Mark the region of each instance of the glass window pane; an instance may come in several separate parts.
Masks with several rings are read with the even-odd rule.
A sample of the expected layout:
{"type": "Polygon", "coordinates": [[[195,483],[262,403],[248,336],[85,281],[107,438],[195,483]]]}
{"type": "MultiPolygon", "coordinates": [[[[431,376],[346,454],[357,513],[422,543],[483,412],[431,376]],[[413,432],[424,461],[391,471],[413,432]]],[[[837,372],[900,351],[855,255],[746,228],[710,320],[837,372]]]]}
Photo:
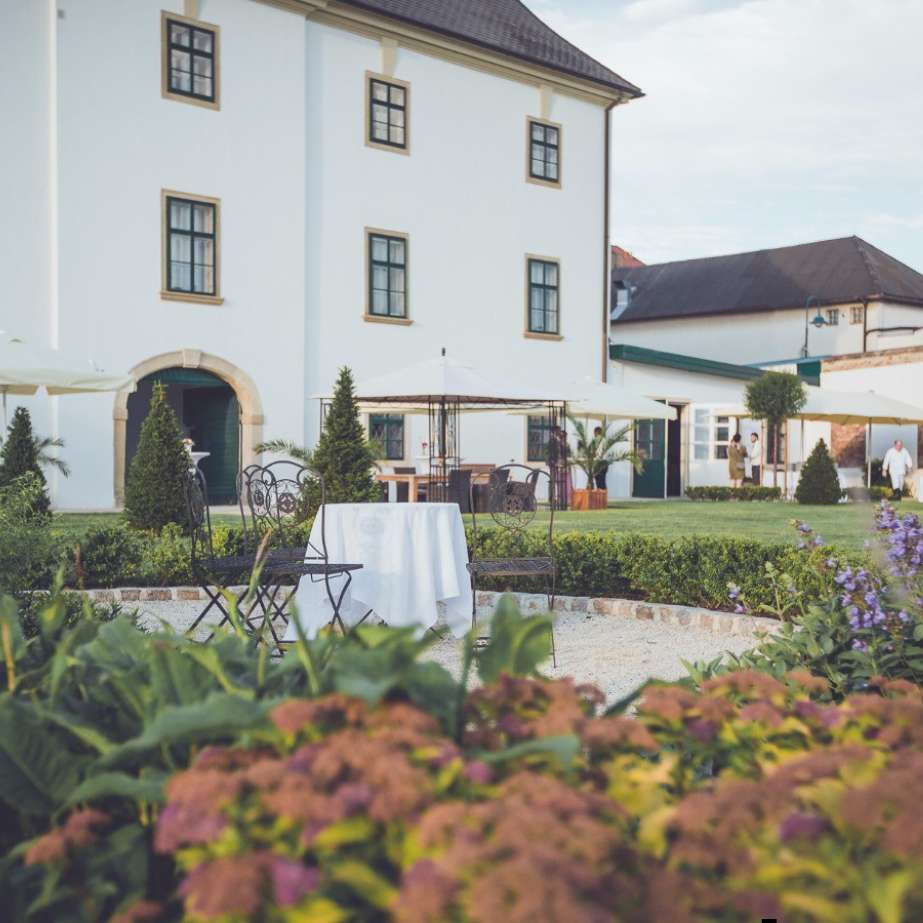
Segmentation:
{"type": "Polygon", "coordinates": [[[538,141],[544,141],[544,130],[543,126],[533,123],[531,130],[531,136],[533,140],[538,141]]]}
{"type": "Polygon", "coordinates": [[[553,164],[557,164],[558,160],[558,152],[557,148],[547,148],[545,154],[545,158],[548,163],[553,164]]]}
{"type": "Polygon", "coordinates": [[[389,114],[390,124],[393,126],[398,126],[403,127],[405,123],[405,112],[401,109],[391,109],[389,114]]]}
{"type": "Polygon", "coordinates": [[[211,77],[212,73],[212,59],[200,56],[193,56],[193,70],[194,74],[211,77]]]}
{"type": "Polygon", "coordinates": [[[390,88],[390,102],[395,105],[404,106],[405,104],[405,92],[403,88],[392,86],[390,88]]]}
{"type": "Polygon", "coordinates": [[[545,139],[547,143],[556,146],[558,143],[558,130],[554,128],[550,127],[546,127],[545,134],[545,139]]]}
{"type": "Polygon", "coordinates": [[[170,28],[170,39],[172,43],[188,46],[190,42],[190,31],[188,27],[175,23],[171,23],[170,28]]]}
{"type": "Polygon", "coordinates": [[[703,427],[703,426],[696,425],[694,429],[694,442],[699,443],[708,444],[710,440],[709,430],[707,426],[703,427]]]}
{"type": "Polygon", "coordinates": [[[558,304],[558,293],[554,290],[545,290],[545,307],[547,311],[557,312],[558,304]]]}
{"type": "Polygon", "coordinates": [[[192,90],[195,94],[202,97],[211,98],[212,94],[212,78],[209,77],[193,76],[192,90]]]}
{"type": "Polygon", "coordinates": [[[191,256],[190,238],[186,235],[182,234],[171,234],[170,239],[170,256],[171,260],[176,261],[190,262],[191,256]]]}
{"type": "Polygon", "coordinates": [[[187,52],[175,49],[171,50],[171,68],[176,71],[189,72],[191,69],[191,55],[187,52]]]}
{"type": "Polygon", "coordinates": [[[202,204],[193,205],[194,230],[203,233],[214,233],[214,210],[213,206],[202,204]]]}
{"type": "Polygon", "coordinates": [[[708,460],[709,455],[708,452],[708,445],[696,444],[694,447],[694,456],[695,460],[708,460]]]}
{"type": "Polygon", "coordinates": [[[380,266],[374,266],[372,272],[372,288],[386,290],[388,287],[388,269],[380,266]]]}
{"type": "Polygon", "coordinates": [[[388,126],[382,123],[374,122],[372,126],[372,139],[378,141],[382,141],[386,142],[388,139],[388,126]]]}
{"type": "Polygon", "coordinates": [[[405,292],[405,271],[402,269],[392,269],[390,272],[390,290],[396,292],[405,292]]]}
{"type": "Polygon", "coordinates": [[[191,287],[191,267],[189,263],[175,262],[171,262],[170,267],[170,273],[169,288],[184,291],[189,291],[191,287]]]}
{"type": "Polygon", "coordinates": [[[545,263],[545,284],[551,286],[557,286],[558,280],[558,268],[556,264],[552,263],[545,263]]]}
{"type": "Polygon", "coordinates": [[[170,200],[170,225],[171,229],[188,230],[191,226],[191,205],[187,202],[182,202],[175,200],[170,200]]]}
{"type": "Polygon", "coordinates": [[[399,265],[403,265],[405,261],[405,245],[403,240],[395,240],[393,239],[389,241],[390,259],[391,262],[399,265]]]}
{"type": "Polygon", "coordinates": [[[371,243],[372,259],[377,262],[386,262],[388,255],[388,240],[379,236],[371,236],[371,243]]]}
{"type": "Polygon", "coordinates": [[[185,72],[171,70],[170,81],[170,89],[185,92],[190,92],[192,88],[192,78],[190,74],[185,72]]]}
{"type": "Polygon", "coordinates": [[[541,262],[532,260],[529,264],[530,277],[530,281],[535,284],[541,284],[544,278],[543,268],[541,262]]]}
{"type": "Polygon", "coordinates": [[[558,177],[558,165],[550,163],[546,165],[545,178],[552,181],[557,181],[558,177]]]}
{"type": "Polygon", "coordinates": [[[395,145],[404,146],[405,142],[405,129],[398,127],[392,127],[390,135],[390,139],[395,145]]]}
{"type": "Polygon", "coordinates": [[[530,330],[537,332],[544,332],[544,312],[540,310],[532,310],[530,314],[530,330]]]}
{"type": "Polygon", "coordinates": [[[395,316],[404,316],[405,310],[404,312],[405,297],[403,293],[399,292],[391,292],[389,295],[390,315],[395,316]]]}
{"type": "Polygon", "coordinates": [[[372,313],[379,314],[387,314],[388,310],[388,293],[385,291],[376,289],[372,293],[372,313]]]}
{"type": "Polygon", "coordinates": [[[541,160],[532,160],[532,175],[544,179],[545,173],[545,163],[541,160]]]}
{"type": "Polygon", "coordinates": [[[372,98],[375,100],[387,101],[388,97],[387,86],[379,81],[372,81],[372,98]]]}
{"type": "Polygon", "coordinates": [[[708,424],[709,420],[710,410],[703,408],[696,408],[694,412],[695,416],[695,424],[698,425],[708,424]]]}
{"type": "Polygon", "coordinates": [[[374,122],[387,123],[388,119],[388,106],[377,103],[373,103],[372,108],[372,118],[374,122]]]}
{"type": "Polygon", "coordinates": [[[193,46],[195,49],[207,52],[212,52],[212,45],[213,41],[212,34],[208,32],[200,30],[193,30],[193,46]]]}
{"type": "Polygon", "coordinates": [[[534,287],[530,289],[530,308],[534,311],[542,311],[544,308],[544,295],[542,289],[534,287]]]}
{"type": "Polygon", "coordinates": [[[197,264],[201,264],[210,266],[214,264],[214,240],[198,238],[194,242],[194,260],[197,264]]]}

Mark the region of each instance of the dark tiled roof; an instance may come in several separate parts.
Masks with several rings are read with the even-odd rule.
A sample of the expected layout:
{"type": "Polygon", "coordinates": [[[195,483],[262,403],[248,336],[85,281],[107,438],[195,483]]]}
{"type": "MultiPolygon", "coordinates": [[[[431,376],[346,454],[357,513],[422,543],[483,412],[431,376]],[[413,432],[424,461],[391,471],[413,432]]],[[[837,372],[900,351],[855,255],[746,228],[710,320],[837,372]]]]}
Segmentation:
{"type": "Polygon", "coordinates": [[[564,39],[544,23],[518,0],[341,0],[349,5],[396,19],[586,80],[635,96],[643,95],[639,89],[564,39]]]}
{"type": "Polygon", "coordinates": [[[614,320],[624,322],[752,312],[775,309],[802,308],[812,295],[821,304],[840,304],[875,297],[906,303],[923,305],[923,275],[857,236],[767,250],[639,267],[614,268],[612,272],[614,306],[618,282],[630,288],[629,306],[614,320]]]}

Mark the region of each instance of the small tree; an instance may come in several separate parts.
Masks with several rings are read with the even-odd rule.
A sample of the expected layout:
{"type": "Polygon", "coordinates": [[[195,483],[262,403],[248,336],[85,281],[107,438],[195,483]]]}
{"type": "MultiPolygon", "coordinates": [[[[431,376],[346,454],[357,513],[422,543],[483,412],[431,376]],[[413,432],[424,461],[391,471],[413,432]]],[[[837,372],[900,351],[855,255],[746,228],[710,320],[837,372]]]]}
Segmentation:
{"type": "Polygon", "coordinates": [[[182,432],[174,411],[167,400],[166,388],[158,381],[154,386],[149,412],[142,426],[137,451],[131,463],[126,486],[126,515],[131,525],[137,528],[159,531],[168,523],[185,523],[187,519],[184,489],[184,481],[189,471],[191,460],[182,440],[182,432]]]}
{"type": "Polygon", "coordinates": [[[801,475],[795,493],[796,500],[801,504],[810,504],[833,505],[841,500],[841,488],[834,460],[830,454],[822,438],[817,443],[802,468],[801,475]]]}
{"type": "Polygon", "coordinates": [[[310,457],[313,466],[324,478],[327,501],[332,503],[371,502],[378,498],[379,492],[373,477],[375,457],[362,425],[354,390],[353,378],[349,369],[344,367],[339,372],[332,402],[328,410],[321,435],[310,457]]]}
{"type": "Polygon", "coordinates": [[[773,487],[778,485],[778,450],[780,443],[780,431],[783,424],[802,410],[807,399],[803,384],[797,375],[791,373],[767,371],[758,378],[748,383],[746,389],[746,408],[751,418],[765,421],[769,429],[775,449],[773,460],[773,487]]]}
{"type": "Polygon", "coordinates": [[[31,491],[30,496],[36,514],[48,514],[50,507],[45,478],[40,466],[42,449],[48,444],[49,440],[39,441],[33,433],[30,413],[26,408],[21,406],[16,409],[0,454],[0,486],[6,486],[27,475],[33,475],[39,489],[31,491]]]}
{"type": "Polygon", "coordinates": [[[631,463],[636,472],[640,472],[643,464],[637,453],[630,449],[620,450],[616,446],[627,443],[633,428],[632,424],[622,426],[612,433],[604,432],[598,436],[589,434],[587,425],[568,413],[568,419],[574,430],[576,438],[575,452],[570,460],[571,464],[581,469],[586,475],[588,488],[594,487],[594,478],[601,468],[626,460],[631,463]]]}

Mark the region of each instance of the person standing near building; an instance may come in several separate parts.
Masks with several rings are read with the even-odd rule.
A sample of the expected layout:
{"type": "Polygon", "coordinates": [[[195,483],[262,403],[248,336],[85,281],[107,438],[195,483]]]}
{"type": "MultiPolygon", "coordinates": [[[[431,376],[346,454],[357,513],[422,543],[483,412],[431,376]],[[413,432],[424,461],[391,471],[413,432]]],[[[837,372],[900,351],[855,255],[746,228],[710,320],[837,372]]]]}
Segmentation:
{"type": "Polygon", "coordinates": [[[762,485],[762,445],[760,441],[759,436],[756,432],[751,432],[748,453],[751,470],[750,481],[756,486],[762,485]]]}
{"type": "MultiPolygon", "coordinates": [[[[595,487],[600,490],[607,490],[607,473],[610,466],[610,462],[606,460],[600,460],[597,464],[594,477],[595,487]]],[[[594,441],[599,445],[603,443],[604,433],[602,426],[596,426],[594,429],[594,441]]]]}
{"type": "Polygon", "coordinates": [[[913,467],[912,458],[900,439],[896,440],[894,444],[886,453],[882,464],[882,473],[890,478],[894,494],[893,499],[901,500],[905,480],[913,467]]]}
{"type": "Polygon", "coordinates": [[[730,483],[733,488],[738,488],[742,485],[745,475],[745,460],[747,456],[747,450],[741,445],[741,437],[739,433],[735,433],[728,446],[728,463],[730,483]]]}

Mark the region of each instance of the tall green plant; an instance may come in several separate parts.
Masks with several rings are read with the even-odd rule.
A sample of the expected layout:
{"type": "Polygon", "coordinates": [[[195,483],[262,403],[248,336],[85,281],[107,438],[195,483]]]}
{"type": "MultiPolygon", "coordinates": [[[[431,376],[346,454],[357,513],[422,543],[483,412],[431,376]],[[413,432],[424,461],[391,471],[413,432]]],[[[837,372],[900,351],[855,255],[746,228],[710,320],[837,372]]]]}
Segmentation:
{"type": "Polygon", "coordinates": [[[767,371],[759,378],[747,384],[745,397],[746,407],[751,418],[766,421],[772,435],[776,450],[773,460],[773,487],[778,485],[778,448],[780,444],[779,435],[783,424],[789,419],[797,415],[804,407],[807,397],[803,384],[796,374],[784,372],[767,371]]]}
{"type": "Polygon", "coordinates": [[[30,492],[33,498],[34,508],[37,513],[47,514],[50,507],[50,501],[47,493],[45,477],[41,466],[43,459],[47,463],[51,457],[47,450],[62,444],[60,440],[38,439],[33,432],[30,413],[26,408],[21,406],[16,409],[0,454],[0,486],[10,485],[24,476],[30,475],[34,477],[40,486],[39,490],[30,492]]]}
{"type": "Polygon", "coordinates": [[[796,501],[801,504],[835,505],[840,501],[842,491],[834,460],[831,456],[823,439],[820,439],[803,466],[795,494],[796,501]]]}
{"type": "Polygon", "coordinates": [[[588,426],[579,419],[569,414],[568,419],[575,432],[576,440],[576,448],[570,459],[571,464],[581,469],[586,475],[588,486],[592,488],[595,476],[602,467],[626,460],[631,463],[636,472],[640,472],[642,467],[641,459],[634,450],[616,448],[629,442],[634,426],[630,424],[622,426],[613,432],[607,430],[599,435],[591,435],[588,426]]]}
{"type": "Polygon", "coordinates": [[[373,477],[375,457],[362,424],[354,391],[353,377],[349,369],[344,367],[339,373],[331,405],[328,410],[320,438],[312,454],[313,467],[324,477],[327,501],[337,503],[374,501],[380,495],[373,477]]]}
{"type": "Polygon", "coordinates": [[[137,528],[158,531],[169,523],[184,523],[187,519],[184,492],[184,480],[189,471],[190,457],[183,444],[181,428],[174,412],[167,400],[166,388],[158,381],[154,386],[149,412],[142,426],[137,450],[130,467],[126,488],[126,515],[131,525],[137,528]]]}

